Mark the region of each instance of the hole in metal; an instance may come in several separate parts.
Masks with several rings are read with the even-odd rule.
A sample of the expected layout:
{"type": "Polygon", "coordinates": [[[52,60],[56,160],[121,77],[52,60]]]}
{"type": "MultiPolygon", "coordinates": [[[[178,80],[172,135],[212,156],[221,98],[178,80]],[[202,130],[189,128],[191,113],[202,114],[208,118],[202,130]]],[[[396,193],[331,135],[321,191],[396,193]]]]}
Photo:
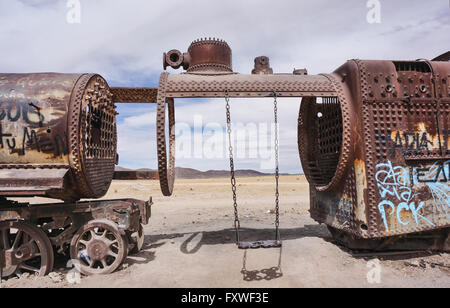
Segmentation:
{"type": "Polygon", "coordinates": [[[337,97],[325,97],[307,102],[308,106],[300,116],[304,126],[304,131],[302,134],[304,139],[302,142],[305,147],[305,152],[306,159],[303,160],[303,170],[309,177],[313,184],[320,186],[326,186],[331,182],[336,172],[339,162],[343,139],[343,130],[342,115],[340,103],[337,97]]]}

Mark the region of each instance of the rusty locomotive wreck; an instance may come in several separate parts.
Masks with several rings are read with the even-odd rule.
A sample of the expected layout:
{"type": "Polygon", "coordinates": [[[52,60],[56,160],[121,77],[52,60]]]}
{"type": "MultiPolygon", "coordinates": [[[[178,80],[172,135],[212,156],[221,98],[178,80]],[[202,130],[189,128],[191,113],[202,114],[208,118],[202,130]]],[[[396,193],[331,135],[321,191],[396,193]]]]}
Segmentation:
{"type": "Polygon", "coordinates": [[[226,42],[214,39],[201,39],[193,42],[186,53],[174,49],[163,55],[163,67],[182,68],[187,71],[179,75],[162,72],[158,88],[111,88],[100,75],[37,74],[0,74],[0,265],[4,276],[14,275],[22,270],[47,274],[52,268],[54,248],[80,261],[82,272],[86,274],[107,273],[115,271],[132,247],[139,249],[142,245],[142,225],[149,222],[151,201],[127,200],[77,201],[103,197],[110,186],[117,161],[116,103],[157,103],[156,125],[159,178],[162,192],[167,196],[172,195],[175,178],[175,98],[229,98],[297,97],[302,99],[298,121],[298,148],[304,172],[310,184],[311,215],[317,222],[326,224],[335,239],[352,249],[383,250],[450,250],[450,66],[448,53],[433,60],[399,61],[350,60],[331,74],[308,75],[306,70],[296,70],[291,74],[274,74],[267,57],[257,57],[252,75],[233,72],[231,49],[226,42]],[[65,201],[52,204],[34,204],[15,202],[11,198],[41,196],[65,201]]]}
{"type": "MultiPolygon", "coordinates": [[[[164,125],[165,102],[169,108],[169,123],[173,126],[173,98],[232,97],[302,97],[298,123],[298,148],[304,172],[310,184],[310,214],[316,221],[326,224],[335,238],[350,248],[376,250],[394,249],[401,250],[429,249],[450,251],[450,74],[449,52],[433,60],[397,61],[350,60],[332,73],[309,76],[305,70],[296,70],[291,74],[274,74],[267,57],[256,57],[252,76],[233,73],[230,47],[223,41],[205,39],[193,42],[185,54],[173,49],[164,55],[164,66],[182,67],[188,71],[178,75],[162,74],[157,92],[158,114],[158,151],[161,189],[165,195],[170,195],[173,187],[173,154],[170,150],[168,167],[164,125]]],[[[170,148],[173,148],[174,134],[170,133],[170,148]]]]}
{"type": "Polygon", "coordinates": [[[80,262],[73,265],[85,275],[111,273],[121,265],[130,250],[139,250],[143,243],[143,225],[149,222],[151,201],[129,200],[90,201],[80,202],[79,199],[90,199],[102,197],[107,191],[113,178],[115,164],[117,160],[116,113],[111,91],[103,78],[94,74],[75,75],[46,73],[42,74],[0,74],[0,233],[1,275],[7,277],[27,272],[45,275],[53,269],[55,251],[69,255],[71,259],[80,262]],[[33,204],[8,200],[12,198],[37,196],[60,199],[65,203],[33,204]]]}

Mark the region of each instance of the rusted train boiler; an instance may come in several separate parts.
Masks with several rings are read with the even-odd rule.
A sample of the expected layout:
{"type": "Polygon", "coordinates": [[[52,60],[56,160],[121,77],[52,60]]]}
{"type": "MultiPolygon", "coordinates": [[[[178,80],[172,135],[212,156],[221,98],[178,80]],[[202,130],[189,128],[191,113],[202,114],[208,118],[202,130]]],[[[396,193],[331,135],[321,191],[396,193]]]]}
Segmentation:
{"type": "Polygon", "coordinates": [[[299,151],[305,173],[310,183],[311,215],[316,221],[327,224],[333,236],[351,248],[377,250],[450,250],[450,130],[450,63],[442,61],[373,61],[351,60],[332,73],[333,82],[337,87],[337,96],[323,99],[320,104],[315,98],[303,98],[299,118],[299,151]]]}
{"type": "Polygon", "coordinates": [[[81,202],[77,200],[103,197],[111,184],[117,157],[116,111],[112,93],[107,83],[101,76],[93,74],[76,75],[44,73],[40,74],[0,74],[0,258],[3,262],[0,266],[2,276],[7,277],[27,272],[45,275],[53,269],[54,248],[61,253],[69,254],[76,269],[85,274],[105,274],[116,270],[126,257],[130,249],[138,250],[142,247],[143,235],[142,224],[148,224],[151,201],[130,200],[117,200],[81,202]],[[37,204],[12,201],[6,198],[31,197],[45,197],[63,200],[65,203],[37,204]]]}
{"type": "MultiPolygon", "coordinates": [[[[380,61],[350,60],[331,74],[306,75],[306,70],[297,70],[292,74],[274,74],[267,57],[257,57],[252,75],[242,75],[232,71],[231,50],[225,41],[206,39],[193,42],[186,53],[173,50],[164,55],[164,67],[183,68],[188,71],[178,75],[163,73],[157,91],[158,115],[158,146],[161,188],[164,194],[170,195],[173,187],[173,153],[167,158],[164,114],[166,102],[172,115],[174,98],[237,97],[302,97],[298,123],[298,146],[303,169],[310,184],[311,215],[316,221],[326,224],[335,238],[351,248],[377,250],[413,250],[417,249],[450,250],[450,107],[450,58],[448,53],[433,60],[399,61],[380,61]]],[[[170,145],[174,142],[170,133],[170,145]]],[[[174,120],[169,119],[171,128],[174,120]]]]}
{"type": "Polygon", "coordinates": [[[32,74],[32,75],[12,74],[0,76],[1,83],[0,104],[0,195],[9,196],[43,196],[70,201],[78,200],[82,198],[95,198],[103,196],[108,189],[111,182],[117,157],[116,148],[116,139],[115,107],[110,90],[105,80],[97,75],[32,74]]]}

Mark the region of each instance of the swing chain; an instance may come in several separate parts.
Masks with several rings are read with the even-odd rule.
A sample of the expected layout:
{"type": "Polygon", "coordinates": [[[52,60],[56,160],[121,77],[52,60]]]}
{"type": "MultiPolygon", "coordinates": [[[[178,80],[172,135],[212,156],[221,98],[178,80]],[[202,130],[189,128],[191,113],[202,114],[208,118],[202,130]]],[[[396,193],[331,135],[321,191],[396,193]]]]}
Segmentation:
{"type": "Polygon", "coordinates": [[[230,161],[231,181],[233,197],[235,219],[234,224],[236,235],[236,243],[240,243],[240,223],[238,211],[237,196],[237,191],[235,175],[234,160],[233,149],[233,145],[231,135],[232,130],[231,129],[231,122],[230,101],[229,94],[227,89],[225,98],[226,102],[227,130],[229,142],[229,157],[230,161]]]}
{"type": "Polygon", "coordinates": [[[275,218],[276,236],[275,241],[269,241],[249,242],[241,243],[240,238],[240,224],[237,200],[237,192],[234,161],[232,137],[231,134],[232,132],[230,99],[228,89],[225,93],[227,125],[227,129],[229,144],[229,153],[230,165],[231,181],[233,197],[234,213],[235,219],[234,224],[236,235],[236,242],[240,249],[256,248],[265,247],[263,248],[278,247],[282,246],[279,228],[280,223],[279,220],[279,149],[278,126],[278,110],[277,93],[273,91],[274,101],[275,135],[275,160],[276,166],[275,171],[276,185],[275,204],[276,220],[275,218]]]}
{"type": "Polygon", "coordinates": [[[276,241],[280,241],[281,239],[279,229],[280,222],[279,219],[279,149],[278,126],[278,110],[277,93],[275,92],[273,93],[274,97],[274,107],[275,141],[275,165],[276,163],[275,173],[276,185],[275,204],[276,220],[275,218],[276,236],[276,241]]]}

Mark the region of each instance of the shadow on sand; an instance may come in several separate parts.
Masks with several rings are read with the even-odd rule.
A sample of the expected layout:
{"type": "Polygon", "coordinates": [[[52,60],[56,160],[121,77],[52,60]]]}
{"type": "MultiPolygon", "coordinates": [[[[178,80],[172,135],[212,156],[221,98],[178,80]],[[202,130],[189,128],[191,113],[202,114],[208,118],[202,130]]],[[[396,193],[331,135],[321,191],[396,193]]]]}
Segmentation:
{"type": "MultiPolygon", "coordinates": [[[[187,237],[180,246],[180,251],[185,254],[196,254],[202,246],[207,245],[232,244],[235,237],[235,230],[231,228],[227,229],[214,231],[180,233],[153,235],[149,235],[145,236],[145,243],[142,251],[134,256],[142,260],[131,259],[127,260],[130,265],[137,264],[144,264],[155,260],[155,250],[164,245],[169,241],[179,238],[187,237]]],[[[281,268],[282,254],[282,248],[271,248],[279,251],[279,260],[276,266],[259,270],[247,270],[247,250],[243,250],[243,266],[241,272],[244,281],[252,281],[271,280],[280,278],[284,275],[281,268]]],[[[284,241],[299,239],[307,237],[316,237],[331,240],[331,236],[326,227],[319,225],[305,225],[305,227],[288,229],[280,229],[281,236],[284,241]]],[[[241,238],[247,241],[255,241],[271,239],[275,239],[275,233],[274,229],[257,229],[241,228],[241,238]]]]}
{"type": "MultiPolygon", "coordinates": [[[[145,236],[145,244],[144,249],[158,248],[152,246],[156,245],[160,246],[165,244],[158,242],[166,240],[171,240],[189,235],[189,237],[184,241],[180,247],[181,252],[185,254],[195,254],[204,245],[232,244],[235,238],[235,230],[232,228],[228,229],[214,231],[195,232],[154,235],[145,236]],[[192,248],[188,250],[188,245],[202,233],[202,239],[192,248]]],[[[291,240],[300,239],[306,237],[316,237],[320,238],[331,239],[331,236],[326,227],[327,226],[315,225],[305,225],[305,227],[288,229],[280,229],[280,233],[283,240],[291,240]]],[[[257,229],[241,228],[241,239],[248,241],[255,241],[271,239],[275,239],[275,233],[274,229],[257,229]]]]}

